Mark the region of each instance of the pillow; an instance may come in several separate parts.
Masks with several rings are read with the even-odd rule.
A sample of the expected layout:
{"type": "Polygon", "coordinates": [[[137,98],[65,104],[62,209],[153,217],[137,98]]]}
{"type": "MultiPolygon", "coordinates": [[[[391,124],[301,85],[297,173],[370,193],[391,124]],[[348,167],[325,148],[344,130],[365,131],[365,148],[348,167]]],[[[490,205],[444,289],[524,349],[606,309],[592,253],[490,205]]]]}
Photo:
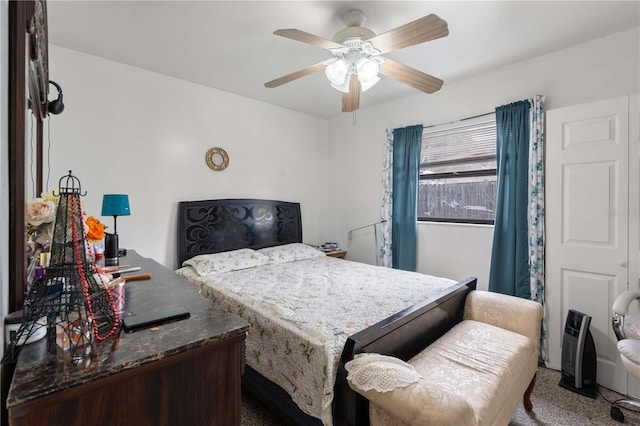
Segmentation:
{"type": "Polygon", "coordinates": [[[196,256],[183,262],[183,266],[192,266],[200,276],[206,276],[218,273],[244,269],[262,265],[269,263],[269,258],[263,254],[251,249],[246,248],[225,252],[201,255],[196,256]]]}
{"type": "Polygon", "coordinates": [[[348,373],[347,381],[353,386],[365,392],[373,389],[379,392],[383,393],[395,390],[397,388],[402,388],[418,381],[421,377],[413,366],[397,358],[373,353],[364,353],[357,355],[350,361],[345,364],[345,368],[348,373]]]}
{"type": "Polygon", "coordinates": [[[323,257],[326,255],[319,250],[306,244],[300,243],[292,243],[288,244],[260,249],[258,252],[268,256],[270,263],[282,263],[319,257],[323,257]]]}

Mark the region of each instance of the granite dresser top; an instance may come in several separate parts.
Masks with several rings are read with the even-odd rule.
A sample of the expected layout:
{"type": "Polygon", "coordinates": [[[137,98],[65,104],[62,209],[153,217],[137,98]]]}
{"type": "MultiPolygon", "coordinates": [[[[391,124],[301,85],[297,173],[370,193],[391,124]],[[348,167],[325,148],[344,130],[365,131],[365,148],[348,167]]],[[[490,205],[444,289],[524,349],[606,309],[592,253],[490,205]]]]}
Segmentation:
{"type": "Polygon", "coordinates": [[[181,278],[155,261],[141,256],[134,251],[129,250],[126,256],[120,259],[120,263],[142,268],[138,273],[151,273],[151,280],[130,281],[125,284],[125,311],[122,315],[131,316],[172,306],[184,306],[191,313],[189,318],[129,333],[121,329],[116,336],[94,344],[94,354],[77,362],[72,361],[69,355],[53,344],[54,350],[49,350],[52,344],[46,338],[22,347],[7,400],[8,408],[22,403],[150,363],[183,352],[236,336],[245,335],[249,328],[248,323],[240,317],[227,313],[212,305],[211,301],[200,295],[197,286],[181,278]]]}

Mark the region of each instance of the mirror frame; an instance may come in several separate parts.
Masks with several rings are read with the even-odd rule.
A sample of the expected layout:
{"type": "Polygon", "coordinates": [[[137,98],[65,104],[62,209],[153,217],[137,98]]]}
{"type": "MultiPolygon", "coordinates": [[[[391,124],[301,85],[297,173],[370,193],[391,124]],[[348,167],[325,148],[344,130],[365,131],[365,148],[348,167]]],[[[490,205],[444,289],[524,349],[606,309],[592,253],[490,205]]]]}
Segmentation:
{"type": "Polygon", "coordinates": [[[48,100],[48,45],[46,0],[9,1],[9,44],[8,48],[9,108],[8,112],[9,160],[9,233],[9,274],[8,305],[10,312],[22,309],[25,297],[26,245],[25,202],[26,158],[27,136],[26,127],[29,111],[33,112],[35,123],[36,151],[36,194],[42,193],[42,173],[43,119],[47,116],[48,100]]]}
{"type": "Polygon", "coordinates": [[[215,171],[221,171],[227,168],[229,161],[229,157],[226,151],[219,147],[213,147],[208,150],[205,155],[205,160],[209,168],[215,171]]]}

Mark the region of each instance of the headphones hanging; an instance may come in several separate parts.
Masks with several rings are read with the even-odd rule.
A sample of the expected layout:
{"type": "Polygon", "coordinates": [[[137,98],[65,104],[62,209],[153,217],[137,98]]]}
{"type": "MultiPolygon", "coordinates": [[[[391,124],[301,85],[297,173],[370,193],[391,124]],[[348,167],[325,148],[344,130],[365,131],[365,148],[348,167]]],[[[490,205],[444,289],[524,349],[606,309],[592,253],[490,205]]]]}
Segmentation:
{"type": "Polygon", "coordinates": [[[61,87],[55,81],[49,80],[49,83],[55,86],[58,92],[58,98],[53,101],[48,103],[48,108],[47,106],[48,113],[56,115],[62,113],[64,109],[63,98],[63,93],[61,87]]]}

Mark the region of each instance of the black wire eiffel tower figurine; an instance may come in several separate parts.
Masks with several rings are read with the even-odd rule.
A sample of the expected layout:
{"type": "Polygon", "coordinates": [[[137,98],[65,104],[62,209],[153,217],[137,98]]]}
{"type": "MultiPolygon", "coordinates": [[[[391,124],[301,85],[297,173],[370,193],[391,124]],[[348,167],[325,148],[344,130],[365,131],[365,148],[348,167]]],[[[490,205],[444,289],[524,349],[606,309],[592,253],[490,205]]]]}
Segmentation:
{"type": "Polygon", "coordinates": [[[59,197],[52,244],[50,266],[45,269],[43,277],[32,284],[25,299],[23,311],[23,321],[8,347],[2,362],[16,362],[21,340],[25,341],[38,327],[42,327],[46,317],[48,351],[53,354],[60,349],[69,354],[72,361],[76,363],[89,357],[94,353],[94,344],[113,336],[118,329],[119,321],[113,298],[102,277],[95,273],[95,264],[87,252],[80,197],[82,195],[80,181],[69,171],[68,175],[62,177],[59,182],[59,197]]]}

